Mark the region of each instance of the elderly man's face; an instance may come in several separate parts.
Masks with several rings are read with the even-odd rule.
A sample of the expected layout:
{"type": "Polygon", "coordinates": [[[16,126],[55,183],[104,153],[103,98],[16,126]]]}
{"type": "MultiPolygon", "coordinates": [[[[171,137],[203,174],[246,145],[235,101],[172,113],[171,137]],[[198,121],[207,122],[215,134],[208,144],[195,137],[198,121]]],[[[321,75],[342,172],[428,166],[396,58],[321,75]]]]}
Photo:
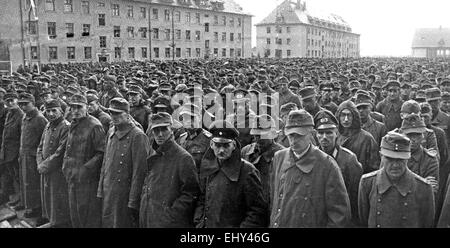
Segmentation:
{"type": "Polygon", "coordinates": [[[296,133],[292,133],[287,136],[288,138],[289,144],[291,149],[292,149],[295,151],[301,151],[307,147],[310,143],[311,141],[310,136],[311,134],[309,133],[305,135],[301,135],[296,133]]]}
{"type": "Polygon", "coordinates": [[[236,147],[236,145],[235,141],[224,143],[217,143],[211,140],[210,142],[210,146],[214,153],[217,158],[218,159],[223,161],[231,157],[232,154],[236,147]]]}
{"type": "MultiPolygon", "coordinates": [[[[109,111],[113,125],[117,126],[116,127],[121,125],[127,123],[129,119],[129,117],[128,113],[124,112],[109,111]]],[[[109,130],[105,130],[106,133],[109,130]]]]}
{"type": "Polygon", "coordinates": [[[156,127],[152,129],[152,133],[155,139],[155,142],[158,144],[156,145],[161,145],[165,143],[168,139],[169,140],[172,135],[172,129],[168,126],[163,126],[161,127],[156,127]]]}
{"type": "Polygon", "coordinates": [[[383,168],[390,179],[395,181],[399,179],[403,176],[406,171],[407,165],[408,160],[406,159],[391,158],[382,155],[381,158],[381,168],[383,168]]]}
{"type": "Polygon", "coordinates": [[[352,124],[353,120],[353,116],[352,112],[348,109],[343,109],[339,117],[340,123],[344,128],[350,128],[352,124]]]}

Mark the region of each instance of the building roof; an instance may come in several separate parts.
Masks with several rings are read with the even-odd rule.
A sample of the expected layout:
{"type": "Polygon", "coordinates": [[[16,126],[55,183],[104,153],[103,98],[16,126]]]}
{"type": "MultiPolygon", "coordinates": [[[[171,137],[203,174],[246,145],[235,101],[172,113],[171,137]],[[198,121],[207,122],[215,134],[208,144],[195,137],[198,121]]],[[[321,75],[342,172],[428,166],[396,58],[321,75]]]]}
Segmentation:
{"type": "Polygon", "coordinates": [[[307,24],[317,26],[322,26],[326,28],[335,29],[341,29],[344,31],[351,32],[351,27],[343,18],[338,15],[334,14],[326,13],[322,11],[312,10],[306,8],[306,3],[301,3],[300,0],[297,0],[297,2],[293,2],[290,0],[286,0],[279,5],[265,18],[259,23],[255,26],[274,24],[280,23],[287,24],[307,24]]]}
{"type": "Polygon", "coordinates": [[[242,7],[233,0],[141,0],[139,1],[155,3],[164,5],[177,6],[181,6],[189,8],[193,8],[209,10],[221,12],[224,12],[245,15],[252,15],[249,13],[245,13],[242,7]],[[216,4],[223,4],[223,8],[215,8],[216,4]]]}
{"type": "Polygon", "coordinates": [[[421,29],[416,29],[416,31],[413,38],[412,46],[413,48],[428,47],[450,47],[450,28],[419,28],[421,29]]]}

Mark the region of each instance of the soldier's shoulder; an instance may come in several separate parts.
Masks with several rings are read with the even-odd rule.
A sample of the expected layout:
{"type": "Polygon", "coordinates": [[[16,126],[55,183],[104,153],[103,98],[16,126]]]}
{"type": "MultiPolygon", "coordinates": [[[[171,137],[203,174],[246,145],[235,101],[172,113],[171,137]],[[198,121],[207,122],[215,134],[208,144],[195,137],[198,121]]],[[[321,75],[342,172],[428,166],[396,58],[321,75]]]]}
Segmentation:
{"type": "Polygon", "coordinates": [[[275,151],[274,157],[286,155],[284,154],[288,153],[290,148],[284,148],[280,150],[276,152],[275,151]]]}
{"type": "Polygon", "coordinates": [[[344,147],[341,147],[341,152],[342,150],[345,154],[353,156],[356,156],[352,151],[344,147]]]}
{"type": "Polygon", "coordinates": [[[379,171],[380,170],[375,170],[377,171],[373,171],[369,173],[362,175],[361,180],[362,181],[370,181],[375,179],[379,171]]]}
{"type": "Polygon", "coordinates": [[[415,180],[418,184],[419,185],[429,187],[431,187],[431,185],[422,177],[414,173],[412,173],[413,176],[415,180]]]}
{"type": "Polygon", "coordinates": [[[241,161],[243,168],[244,171],[252,172],[253,171],[257,171],[256,167],[253,164],[246,160],[242,158],[241,157],[241,161]]]}

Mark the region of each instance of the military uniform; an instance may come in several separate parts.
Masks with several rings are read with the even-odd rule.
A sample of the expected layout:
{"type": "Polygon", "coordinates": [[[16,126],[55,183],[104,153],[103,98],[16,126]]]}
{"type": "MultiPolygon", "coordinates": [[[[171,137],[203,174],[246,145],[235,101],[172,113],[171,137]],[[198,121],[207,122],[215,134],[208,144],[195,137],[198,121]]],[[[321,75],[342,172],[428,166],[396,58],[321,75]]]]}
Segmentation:
{"type": "Polygon", "coordinates": [[[130,111],[130,115],[138,122],[142,125],[143,129],[143,130],[147,130],[149,125],[149,117],[152,111],[151,110],[151,109],[142,102],[135,106],[131,106],[130,111]]]}
{"type": "Polygon", "coordinates": [[[411,157],[408,162],[408,168],[413,172],[421,177],[426,178],[430,176],[434,177],[439,182],[439,164],[435,153],[433,153],[422,147],[421,147],[416,151],[412,152],[411,157]]]}
{"type": "Polygon", "coordinates": [[[362,124],[362,129],[365,130],[371,134],[377,143],[378,144],[382,143],[381,142],[382,137],[384,137],[385,136],[387,132],[386,128],[384,124],[375,120],[369,115],[368,118],[367,122],[362,124]]]}
{"type": "Polygon", "coordinates": [[[193,156],[198,171],[200,168],[200,163],[203,156],[210,146],[210,142],[212,134],[204,129],[196,129],[193,133],[187,132],[182,133],[176,142],[193,156]]]}
{"type": "Polygon", "coordinates": [[[385,99],[376,105],[376,111],[384,115],[385,117],[385,124],[387,131],[390,131],[396,128],[400,128],[402,120],[400,116],[400,112],[403,102],[400,98],[395,101],[390,101],[389,99],[385,99]]]}

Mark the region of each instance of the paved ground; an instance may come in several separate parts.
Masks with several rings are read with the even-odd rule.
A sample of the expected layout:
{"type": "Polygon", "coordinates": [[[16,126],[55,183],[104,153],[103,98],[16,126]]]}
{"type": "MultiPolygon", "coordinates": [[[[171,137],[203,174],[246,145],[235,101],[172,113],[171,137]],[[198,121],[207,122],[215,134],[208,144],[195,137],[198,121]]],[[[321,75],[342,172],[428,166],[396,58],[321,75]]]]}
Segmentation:
{"type": "Polygon", "coordinates": [[[1,205],[0,208],[0,228],[35,228],[36,220],[36,218],[32,218],[30,219],[23,217],[25,210],[19,211],[15,211],[11,208],[6,205],[1,205]]]}

